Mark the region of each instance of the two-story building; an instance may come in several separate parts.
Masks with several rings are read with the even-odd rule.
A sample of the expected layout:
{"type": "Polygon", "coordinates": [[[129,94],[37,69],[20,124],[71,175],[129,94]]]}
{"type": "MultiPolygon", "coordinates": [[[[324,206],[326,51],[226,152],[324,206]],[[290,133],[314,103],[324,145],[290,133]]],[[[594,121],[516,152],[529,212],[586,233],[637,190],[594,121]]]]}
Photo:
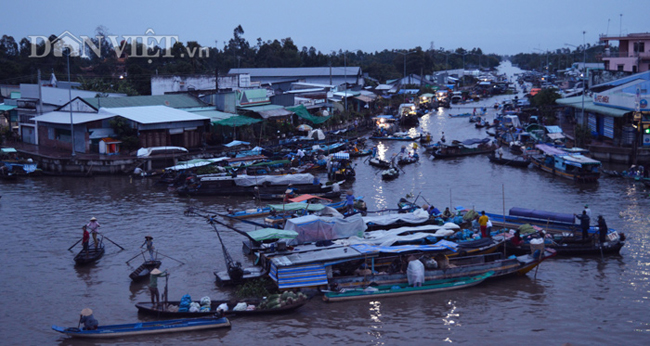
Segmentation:
{"type": "Polygon", "coordinates": [[[650,70],[650,33],[635,33],[624,36],[611,36],[603,35],[598,39],[605,44],[605,50],[602,59],[605,65],[605,70],[612,71],[618,71],[634,73],[642,72],[650,70]],[[618,41],[618,53],[610,52],[610,41],[618,41]]]}

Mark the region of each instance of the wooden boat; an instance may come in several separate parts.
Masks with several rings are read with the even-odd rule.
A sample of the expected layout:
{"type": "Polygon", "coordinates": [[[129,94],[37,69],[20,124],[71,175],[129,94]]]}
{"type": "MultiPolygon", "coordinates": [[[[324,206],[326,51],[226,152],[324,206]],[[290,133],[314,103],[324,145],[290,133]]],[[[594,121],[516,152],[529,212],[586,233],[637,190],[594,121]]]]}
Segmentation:
{"type": "Polygon", "coordinates": [[[339,292],[326,292],[322,299],[327,302],[335,302],[362,299],[374,299],[384,297],[394,297],[407,295],[420,294],[439,292],[452,290],[470,287],[479,284],[494,274],[494,272],[486,272],[488,273],[465,277],[425,281],[422,286],[416,287],[411,286],[407,283],[402,283],[394,285],[388,285],[370,286],[364,289],[344,289],[339,292]]]}
{"type": "Polygon", "coordinates": [[[102,237],[99,237],[99,243],[96,249],[93,244],[89,244],[88,250],[88,254],[82,249],[74,258],[76,265],[85,265],[96,262],[98,260],[105,254],[105,250],[102,237]]]}
{"type": "Polygon", "coordinates": [[[517,229],[526,223],[543,229],[548,233],[560,233],[580,231],[579,224],[576,224],[576,220],[573,214],[562,213],[524,208],[514,207],[509,210],[509,215],[505,216],[501,214],[487,213],[486,214],[495,227],[500,227],[513,229],[517,229]]]}
{"type": "Polygon", "coordinates": [[[573,154],[558,148],[543,144],[538,144],[534,146],[541,152],[539,154],[531,156],[532,164],[544,171],[549,173],[576,181],[583,182],[594,182],[598,180],[600,176],[599,170],[601,166],[601,162],[587,157],[580,154],[573,154]]]}
{"type": "Polygon", "coordinates": [[[393,180],[399,177],[399,170],[396,168],[392,167],[388,169],[381,172],[381,176],[383,180],[393,180]]]}
{"type": "Polygon", "coordinates": [[[376,167],[380,168],[387,169],[391,167],[391,163],[389,161],[378,159],[380,158],[371,158],[368,162],[370,165],[376,167]]]}
{"type": "MultiPolygon", "coordinates": [[[[590,237],[589,239],[576,238],[573,233],[567,234],[555,234],[552,239],[545,238],[545,242],[544,247],[555,250],[559,256],[599,256],[607,254],[619,254],[620,250],[625,244],[625,238],[624,234],[619,235],[615,230],[609,230],[607,237],[607,241],[602,245],[590,237]]],[[[516,246],[509,241],[506,244],[506,252],[518,255],[533,253],[533,249],[528,241],[516,246]]],[[[594,235],[596,238],[598,235],[594,235]]]]}
{"type": "Polygon", "coordinates": [[[490,162],[496,163],[497,164],[510,166],[515,167],[525,168],[529,166],[531,162],[531,160],[527,158],[524,158],[520,156],[511,159],[505,158],[501,158],[494,155],[490,155],[489,158],[490,162]]]}
{"type": "Polygon", "coordinates": [[[419,161],[419,155],[415,154],[417,155],[411,156],[402,156],[398,158],[397,163],[400,165],[405,165],[415,163],[419,161]]]}
{"type": "Polygon", "coordinates": [[[146,261],[133,271],[129,276],[133,282],[138,282],[149,279],[150,273],[153,269],[161,267],[162,262],[158,260],[151,261],[146,261]]]}
{"type": "MultiPolygon", "coordinates": [[[[319,197],[325,199],[336,199],[340,198],[342,192],[333,190],[328,192],[322,193],[311,193],[308,195],[319,197]]],[[[283,200],[285,196],[285,192],[280,194],[260,194],[256,197],[261,200],[283,200]]],[[[251,213],[261,208],[257,208],[255,209],[250,209],[251,213]]],[[[346,181],[341,181],[336,183],[340,185],[346,181]]],[[[304,196],[302,195],[298,195],[297,197],[304,196]]],[[[242,214],[241,212],[238,213],[242,214]]]]}
{"type": "Polygon", "coordinates": [[[78,328],[66,328],[53,325],[52,329],[58,332],[77,338],[114,338],[132,336],[155,334],[179,332],[224,328],[229,328],[231,325],[229,320],[224,317],[219,318],[215,317],[204,317],[202,318],[194,318],[147,322],[143,322],[115,325],[101,325],[95,330],[85,330],[78,328]]]}
{"type": "Polygon", "coordinates": [[[458,114],[449,114],[449,117],[471,117],[472,115],[472,113],[462,113],[458,114]]]}
{"type": "Polygon", "coordinates": [[[454,141],[449,145],[441,145],[438,150],[435,151],[434,155],[436,159],[475,155],[493,153],[497,148],[495,145],[489,144],[490,139],[486,138],[484,139],[471,139],[460,142],[458,141],[454,141]]]}
{"type": "Polygon", "coordinates": [[[371,149],[367,149],[365,150],[356,152],[352,150],[350,152],[350,157],[360,157],[367,156],[373,153],[371,149]]]}
{"type": "Polygon", "coordinates": [[[225,302],[228,306],[228,310],[223,313],[226,316],[250,316],[259,315],[280,314],[294,311],[307,303],[308,299],[305,298],[284,306],[271,309],[269,308],[260,308],[261,299],[246,299],[238,301],[211,301],[210,311],[188,312],[173,311],[178,308],[180,301],[170,301],[159,307],[154,307],[151,302],[138,302],[135,305],[139,313],[156,316],[162,318],[181,318],[211,316],[219,313],[216,309],[225,302]],[[232,309],[240,302],[244,302],[250,306],[256,306],[255,310],[235,311],[232,309]],[[175,309],[169,309],[169,307],[175,307],[175,309]]]}
{"type": "Polygon", "coordinates": [[[371,136],[370,139],[379,140],[383,140],[404,141],[416,141],[421,140],[422,136],[415,137],[407,136],[371,136]]]}

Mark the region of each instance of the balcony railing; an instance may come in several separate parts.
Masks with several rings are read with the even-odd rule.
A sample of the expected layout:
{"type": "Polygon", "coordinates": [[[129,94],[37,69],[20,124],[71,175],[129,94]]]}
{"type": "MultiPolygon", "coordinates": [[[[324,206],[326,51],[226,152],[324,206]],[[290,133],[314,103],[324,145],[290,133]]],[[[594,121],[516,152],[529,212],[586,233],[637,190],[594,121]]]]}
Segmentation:
{"type": "Polygon", "coordinates": [[[646,59],[650,58],[650,52],[635,52],[631,53],[625,52],[613,52],[608,55],[606,54],[608,53],[603,53],[602,58],[639,58],[646,59]]]}

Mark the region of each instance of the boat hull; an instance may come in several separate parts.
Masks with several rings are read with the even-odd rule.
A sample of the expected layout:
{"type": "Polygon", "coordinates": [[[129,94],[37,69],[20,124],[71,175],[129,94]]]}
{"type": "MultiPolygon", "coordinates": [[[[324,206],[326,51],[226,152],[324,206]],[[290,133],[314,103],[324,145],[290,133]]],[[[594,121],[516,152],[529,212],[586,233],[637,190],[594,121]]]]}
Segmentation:
{"type": "Polygon", "coordinates": [[[77,338],[90,338],[94,339],[115,338],[133,336],[168,333],[193,331],[222,328],[228,328],[231,326],[230,321],[226,318],[196,318],[194,319],[182,319],[162,321],[147,322],[116,325],[99,326],[96,330],[84,330],[77,328],[66,328],[53,325],[52,329],[58,332],[77,338]]]}
{"type": "Polygon", "coordinates": [[[477,285],[489,277],[493,275],[493,272],[488,272],[477,276],[437,280],[433,281],[425,281],[420,287],[411,287],[407,284],[378,286],[376,291],[357,290],[345,292],[328,292],[323,296],[323,300],[327,302],[336,302],[363,299],[373,299],[385,297],[396,297],[408,295],[432,293],[465,288],[477,285]]]}

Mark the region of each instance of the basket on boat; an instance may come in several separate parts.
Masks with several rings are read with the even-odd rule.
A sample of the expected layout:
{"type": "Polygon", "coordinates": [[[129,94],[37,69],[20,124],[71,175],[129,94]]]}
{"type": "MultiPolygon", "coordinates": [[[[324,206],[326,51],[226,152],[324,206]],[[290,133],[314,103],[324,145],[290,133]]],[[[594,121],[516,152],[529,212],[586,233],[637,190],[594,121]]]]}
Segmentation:
{"type": "Polygon", "coordinates": [[[540,249],[540,254],[543,254],[545,250],[545,244],[543,243],[539,244],[535,244],[531,243],[530,246],[531,250],[531,254],[534,254],[536,250],[540,249]]]}

